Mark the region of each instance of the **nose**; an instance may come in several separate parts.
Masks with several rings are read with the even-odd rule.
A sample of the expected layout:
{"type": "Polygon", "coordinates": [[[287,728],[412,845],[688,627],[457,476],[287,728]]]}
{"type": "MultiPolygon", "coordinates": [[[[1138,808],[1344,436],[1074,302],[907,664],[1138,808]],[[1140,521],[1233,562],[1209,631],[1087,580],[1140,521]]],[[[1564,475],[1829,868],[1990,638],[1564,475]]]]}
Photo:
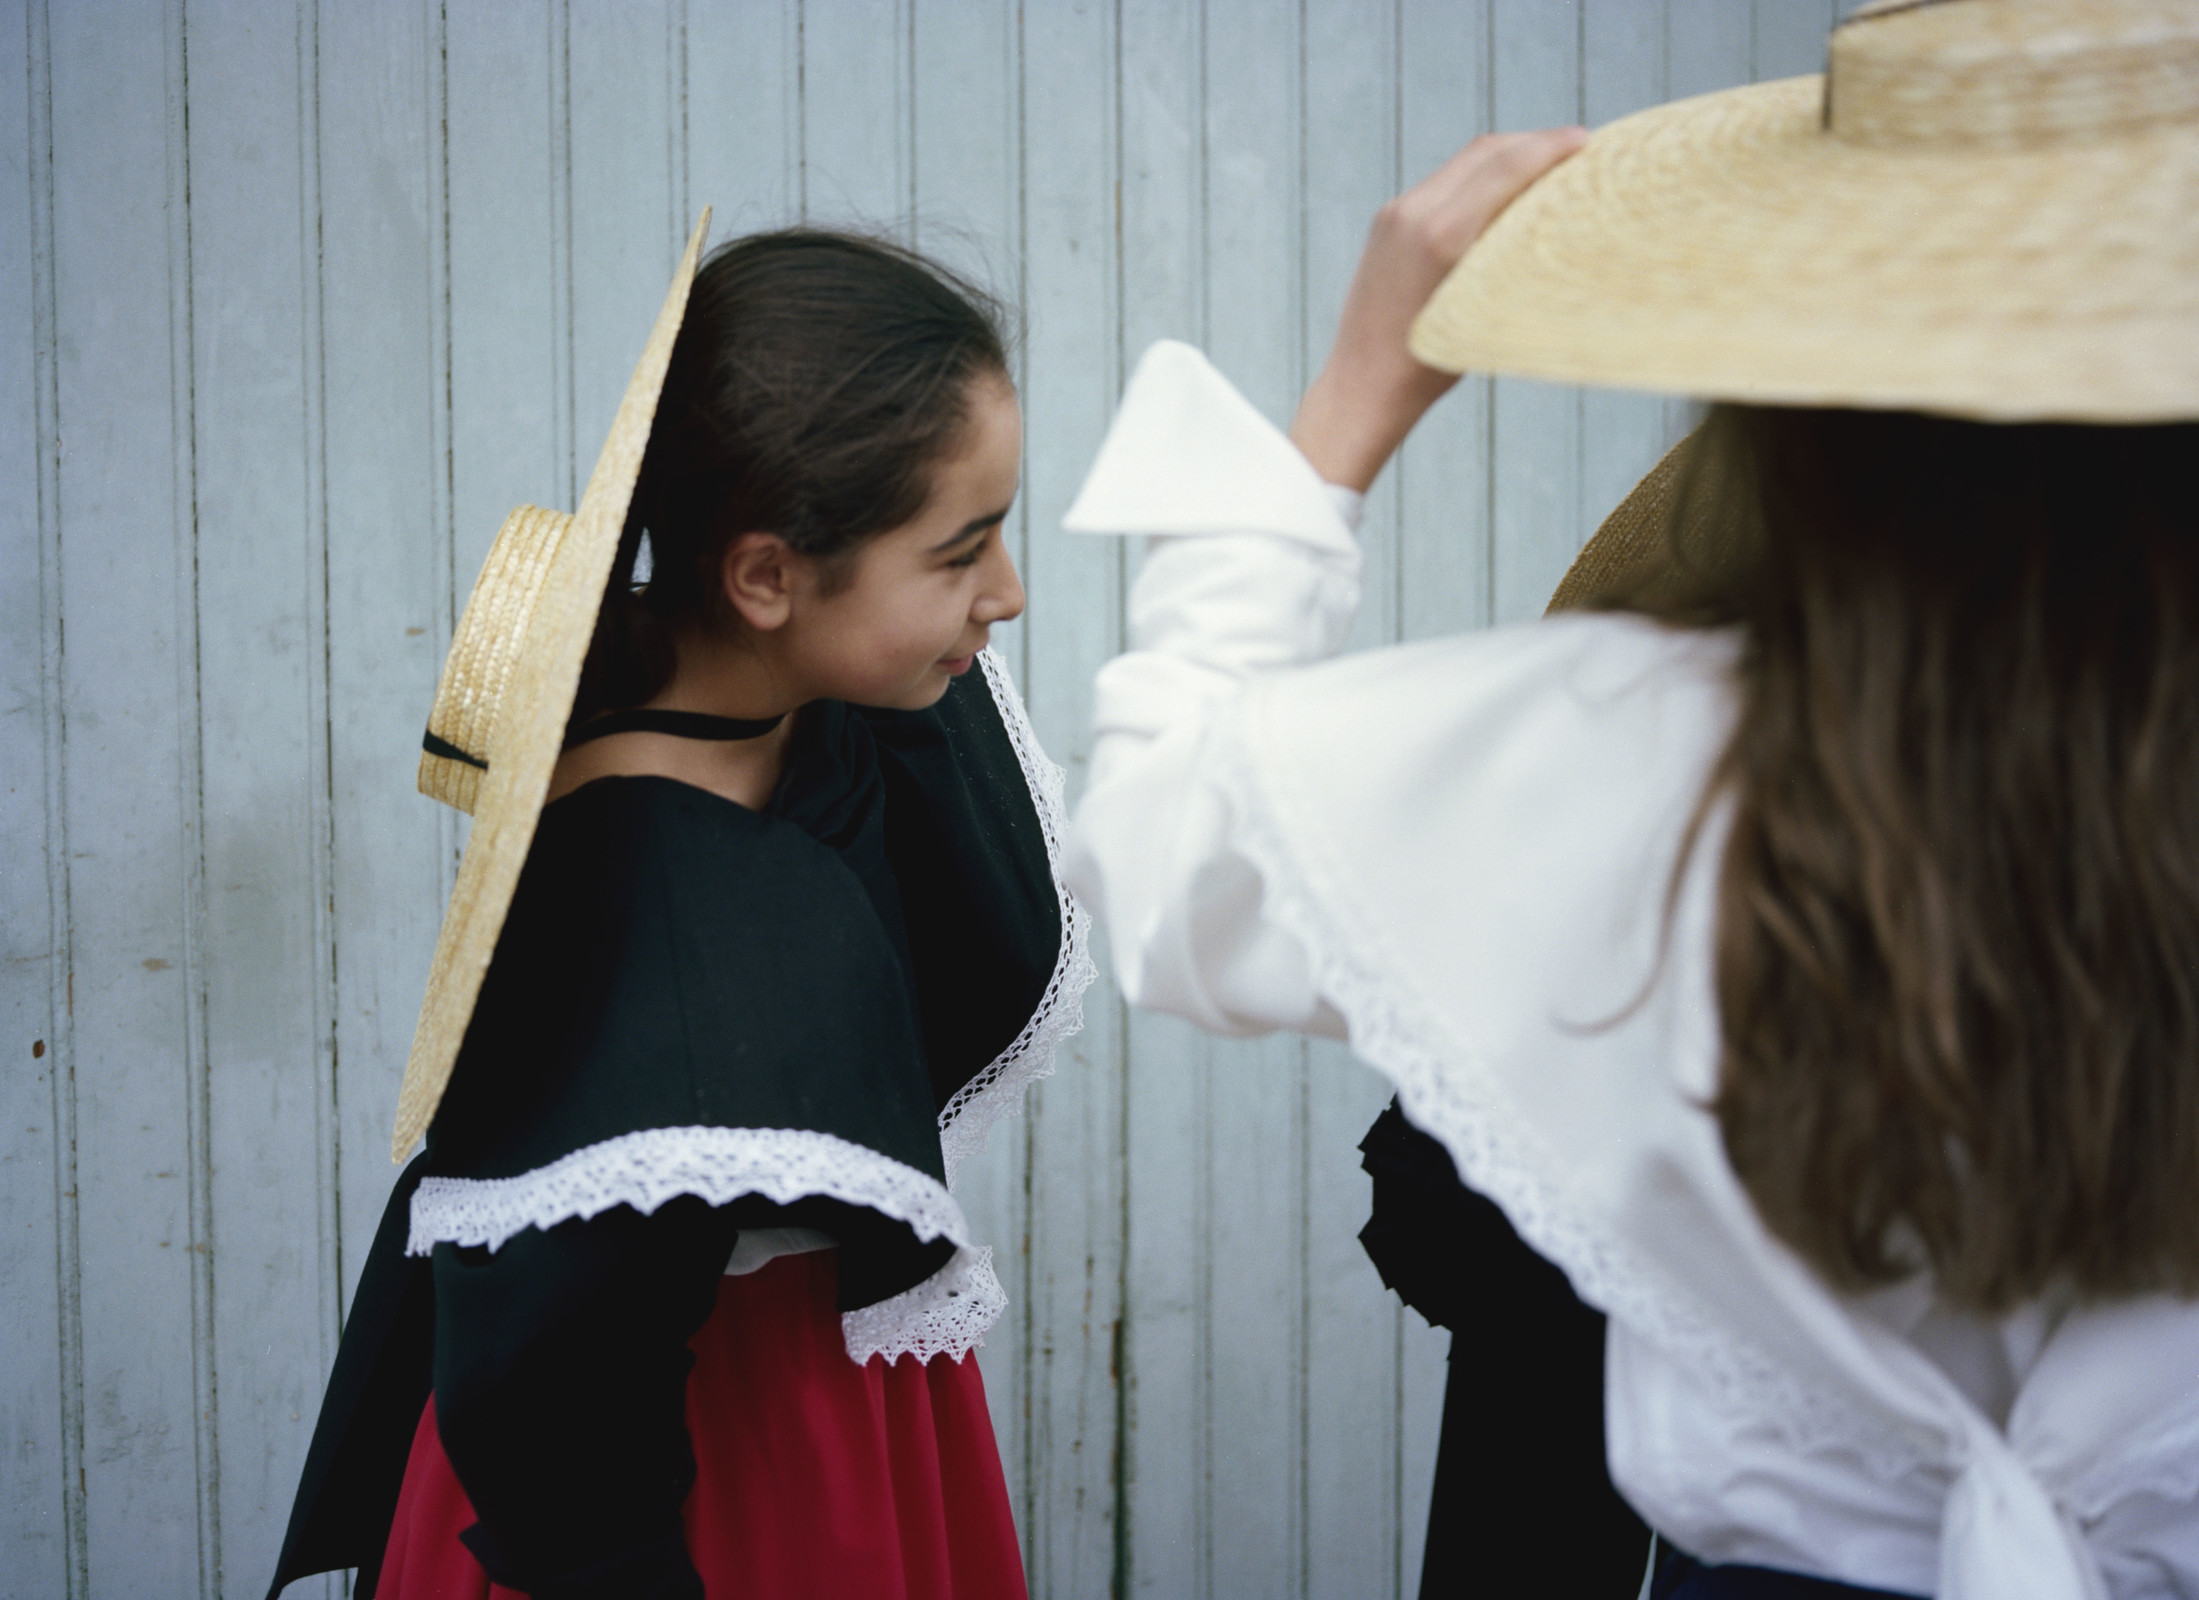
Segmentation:
{"type": "Polygon", "coordinates": [[[1026,595],[1004,540],[995,540],[985,560],[986,573],[971,613],[974,621],[986,626],[1015,619],[1025,609],[1026,595]]]}

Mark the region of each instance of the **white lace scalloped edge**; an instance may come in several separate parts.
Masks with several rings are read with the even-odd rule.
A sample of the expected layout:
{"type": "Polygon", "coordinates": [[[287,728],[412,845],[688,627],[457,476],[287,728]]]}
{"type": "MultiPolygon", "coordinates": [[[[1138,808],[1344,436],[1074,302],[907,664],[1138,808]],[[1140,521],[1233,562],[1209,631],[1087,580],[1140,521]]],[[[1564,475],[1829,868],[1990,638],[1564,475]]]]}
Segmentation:
{"type": "Polygon", "coordinates": [[[589,1218],[622,1204],[647,1216],[673,1197],[695,1196],[714,1206],[756,1194],[781,1204],[821,1194],[900,1220],[925,1241],[945,1237],[966,1248],[967,1225],[958,1204],[938,1180],[857,1143],[815,1130],[695,1126],[643,1130],[586,1146],[535,1170],[505,1179],[423,1178],[412,1199],[407,1254],[428,1255],[439,1242],[495,1249],[524,1229],[589,1218]]]}
{"type": "Polygon", "coordinates": [[[1280,807],[1257,780],[1257,767],[1236,717],[1219,719],[1214,728],[1219,783],[1239,814],[1238,844],[1263,878],[1268,913],[1301,943],[1318,987],[1347,1021],[1353,1052],[1393,1082],[1409,1117],[1444,1143],[1469,1186],[1499,1203],[1524,1240],[1566,1272],[1577,1292],[1690,1368],[1731,1403],[1776,1422],[1799,1447],[1852,1449],[1882,1480],[1896,1479],[1930,1460],[1942,1443],[1869,1421],[1839,1397],[1805,1384],[1714,1319],[1687,1291],[1647,1272],[1611,1234],[1567,1198],[1553,1155],[1517,1117],[1480,1054],[1457,1039],[1423,999],[1392,978],[1381,935],[1316,862],[1303,859],[1274,815],[1280,807]]]}
{"type": "Polygon", "coordinates": [[[843,1336],[849,1358],[861,1365],[880,1355],[890,1364],[907,1355],[925,1363],[942,1354],[960,1361],[982,1344],[984,1336],[1007,1308],[1007,1297],[992,1265],[991,1248],[961,1248],[936,1274],[909,1290],[878,1304],[842,1314],[843,1336]]]}
{"type": "Polygon", "coordinates": [[[978,659],[1031,793],[1057,891],[1063,936],[1056,964],[1040,1003],[1013,1043],[953,1096],[939,1116],[944,1168],[950,1187],[962,1162],[983,1149],[993,1125],[1018,1111],[1030,1084],[1051,1074],[1057,1048],[1083,1026],[1083,996],[1097,975],[1090,951],[1090,917],[1064,884],[1061,869],[1062,840],[1066,829],[1065,772],[1044,754],[1004,663],[990,647],[978,659]]]}

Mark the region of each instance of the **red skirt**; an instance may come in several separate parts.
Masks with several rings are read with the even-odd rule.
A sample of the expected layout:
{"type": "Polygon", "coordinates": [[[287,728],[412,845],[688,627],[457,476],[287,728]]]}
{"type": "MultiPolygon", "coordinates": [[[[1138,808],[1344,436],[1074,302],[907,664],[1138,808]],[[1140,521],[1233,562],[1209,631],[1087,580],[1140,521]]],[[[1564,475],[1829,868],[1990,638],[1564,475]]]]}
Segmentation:
{"type": "MultiPolygon", "coordinates": [[[[779,1257],[754,1274],[722,1280],[714,1313],[694,1339],[686,1409],[698,1475],[683,1509],[687,1544],[710,1600],[1026,1600],[1026,1587],[997,1445],[975,1359],[855,1363],[847,1357],[835,1304],[835,1253],[779,1257]]],[[[378,1585],[377,1600],[523,1600],[515,1591],[493,1584],[458,1536],[477,1519],[440,1445],[432,1398],[416,1431],[378,1585]]]]}

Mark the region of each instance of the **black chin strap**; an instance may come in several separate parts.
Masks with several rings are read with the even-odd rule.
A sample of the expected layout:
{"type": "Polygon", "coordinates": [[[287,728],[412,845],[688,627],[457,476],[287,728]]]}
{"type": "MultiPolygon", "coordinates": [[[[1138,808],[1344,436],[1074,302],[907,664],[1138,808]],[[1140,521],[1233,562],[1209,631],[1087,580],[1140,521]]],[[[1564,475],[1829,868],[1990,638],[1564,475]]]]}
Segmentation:
{"type": "Polygon", "coordinates": [[[693,712],[637,708],[605,714],[570,732],[563,743],[565,750],[614,734],[641,731],[699,740],[730,741],[757,738],[774,731],[784,719],[783,715],[766,719],[740,719],[693,712]]]}

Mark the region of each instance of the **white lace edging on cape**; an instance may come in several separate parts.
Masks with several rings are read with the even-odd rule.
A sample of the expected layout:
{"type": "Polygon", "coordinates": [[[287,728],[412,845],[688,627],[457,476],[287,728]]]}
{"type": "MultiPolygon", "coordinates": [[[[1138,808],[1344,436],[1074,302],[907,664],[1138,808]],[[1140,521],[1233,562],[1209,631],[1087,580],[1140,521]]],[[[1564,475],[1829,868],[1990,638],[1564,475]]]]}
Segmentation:
{"type": "Polygon", "coordinates": [[[900,1220],[925,1241],[944,1237],[966,1247],[968,1227],[958,1204],[938,1180],[857,1143],[815,1130],[695,1126],[643,1130],[589,1145],[532,1171],[504,1179],[423,1178],[412,1199],[407,1255],[426,1255],[439,1243],[496,1248],[528,1227],[547,1228],[571,1219],[588,1219],[621,1204],[647,1216],[673,1197],[695,1196],[714,1206],[756,1194],[781,1204],[821,1194],[900,1220]]]}
{"type": "Polygon", "coordinates": [[[1850,1402],[1803,1382],[1718,1321],[1689,1293],[1653,1269],[1568,1197],[1556,1160],[1518,1114],[1480,1053],[1459,1039],[1422,998],[1392,976],[1401,967],[1385,958],[1386,939],[1300,841],[1304,831],[1285,828],[1282,802],[1261,783],[1240,712],[1209,724],[1217,759],[1215,778],[1239,819],[1233,841],[1263,878],[1266,913],[1302,945],[1317,988],[1345,1018],[1353,1052],[1393,1082],[1409,1118],[1444,1143],[1466,1184],[1498,1203],[1524,1240],[1563,1270],[1580,1296],[1619,1319],[1700,1375],[1727,1400],[1770,1419],[1803,1449],[1845,1445],[1883,1479],[1892,1480],[1928,1461],[1936,1443],[1859,1414],[1850,1402]]]}
{"type": "Polygon", "coordinates": [[[1064,770],[1044,755],[1029,722],[1027,712],[1000,657],[988,647],[978,659],[1025,778],[1040,824],[1059,901],[1062,935],[1058,958],[1040,1003],[1015,1040],[953,1096],[938,1117],[945,1171],[950,1187],[962,1162],[982,1150],[993,1124],[1017,1111],[1030,1084],[1050,1074],[1058,1046],[1083,1026],[1083,995],[1097,976],[1090,950],[1090,917],[1063,883],[1061,860],[1066,818],[1064,770]]]}
{"type": "Polygon", "coordinates": [[[820,1194],[896,1218],[926,1241],[946,1237],[958,1247],[946,1265],[922,1283],[881,1303],[842,1315],[842,1331],[849,1357],[860,1364],[879,1354],[891,1362],[903,1355],[967,1357],[1006,1308],[1006,1296],[991,1266],[991,1250],[970,1246],[966,1221],[950,1193],[930,1176],[853,1142],[815,1130],[694,1127],[645,1130],[587,1146],[531,1172],[504,1179],[423,1178],[411,1202],[407,1255],[426,1255],[441,1242],[495,1249],[527,1227],[546,1228],[625,1204],[646,1216],[672,1198],[691,1195],[717,1206],[747,1195],[761,1195],[781,1204],[820,1194]]]}
{"type": "Polygon", "coordinates": [[[924,1363],[941,1354],[960,1361],[983,1342],[983,1338],[1005,1310],[1008,1298],[993,1269],[991,1248],[962,1248],[933,1276],[905,1292],[880,1303],[842,1314],[843,1335],[850,1360],[864,1365],[874,1356],[883,1356],[889,1365],[906,1355],[924,1363]]]}

